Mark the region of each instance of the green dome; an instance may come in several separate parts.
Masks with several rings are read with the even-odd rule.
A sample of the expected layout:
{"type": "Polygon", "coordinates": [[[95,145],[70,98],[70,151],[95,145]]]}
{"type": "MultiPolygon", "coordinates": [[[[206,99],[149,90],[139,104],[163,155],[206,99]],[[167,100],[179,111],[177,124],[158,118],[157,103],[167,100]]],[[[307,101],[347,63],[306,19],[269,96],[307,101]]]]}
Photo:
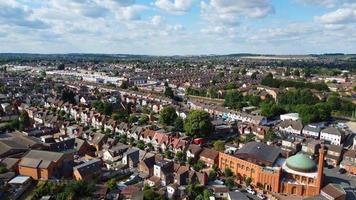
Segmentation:
{"type": "Polygon", "coordinates": [[[286,166],[289,168],[299,172],[314,172],[316,169],[316,163],[305,154],[301,153],[290,157],[286,160],[286,166]]]}

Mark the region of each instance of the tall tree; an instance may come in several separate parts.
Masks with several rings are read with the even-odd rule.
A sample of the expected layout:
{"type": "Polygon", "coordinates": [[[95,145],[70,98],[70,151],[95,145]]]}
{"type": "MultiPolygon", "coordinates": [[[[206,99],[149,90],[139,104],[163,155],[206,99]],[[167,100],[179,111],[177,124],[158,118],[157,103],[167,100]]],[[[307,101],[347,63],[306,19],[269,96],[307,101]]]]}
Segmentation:
{"type": "Polygon", "coordinates": [[[168,107],[164,107],[160,112],[159,121],[160,124],[165,125],[173,125],[177,117],[176,110],[171,106],[166,106],[168,107]]]}
{"type": "Polygon", "coordinates": [[[213,125],[212,125],[209,113],[206,112],[201,110],[194,110],[190,112],[185,122],[184,127],[184,128],[188,135],[190,135],[194,137],[203,137],[210,134],[213,130],[213,125]]]}

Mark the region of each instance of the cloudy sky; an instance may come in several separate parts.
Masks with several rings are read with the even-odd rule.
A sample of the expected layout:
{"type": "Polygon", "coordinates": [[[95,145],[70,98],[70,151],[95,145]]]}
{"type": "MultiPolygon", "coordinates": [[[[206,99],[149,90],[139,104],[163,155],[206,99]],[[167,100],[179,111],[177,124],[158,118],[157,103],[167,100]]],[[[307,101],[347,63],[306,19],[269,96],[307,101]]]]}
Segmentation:
{"type": "Polygon", "coordinates": [[[118,53],[164,55],[250,53],[289,54],[329,53],[339,52],[348,53],[356,53],[356,0],[0,0],[0,52],[49,53],[118,53]]]}

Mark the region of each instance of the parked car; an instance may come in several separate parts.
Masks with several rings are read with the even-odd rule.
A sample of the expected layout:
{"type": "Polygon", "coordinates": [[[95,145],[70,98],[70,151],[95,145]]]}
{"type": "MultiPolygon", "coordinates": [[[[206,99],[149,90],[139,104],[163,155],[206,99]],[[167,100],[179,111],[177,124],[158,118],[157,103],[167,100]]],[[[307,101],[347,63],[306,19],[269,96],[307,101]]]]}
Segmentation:
{"type": "Polygon", "coordinates": [[[246,191],[251,194],[255,195],[256,193],[252,188],[248,187],[247,189],[246,187],[246,191]]]}
{"type": "Polygon", "coordinates": [[[265,198],[266,200],[266,196],[261,193],[259,193],[258,192],[257,197],[264,200],[265,198]]]}

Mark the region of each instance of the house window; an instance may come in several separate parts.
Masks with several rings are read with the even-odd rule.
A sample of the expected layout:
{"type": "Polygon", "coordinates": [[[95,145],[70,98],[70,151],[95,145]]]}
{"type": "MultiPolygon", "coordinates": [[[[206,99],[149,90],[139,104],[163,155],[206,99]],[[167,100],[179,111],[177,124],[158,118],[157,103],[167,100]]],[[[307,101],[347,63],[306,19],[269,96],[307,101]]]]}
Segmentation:
{"type": "Polygon", "coordinates": [[[291,192],[292,194],[296,194],[296,188],[297,187],[293,186],[291,192]]]}

